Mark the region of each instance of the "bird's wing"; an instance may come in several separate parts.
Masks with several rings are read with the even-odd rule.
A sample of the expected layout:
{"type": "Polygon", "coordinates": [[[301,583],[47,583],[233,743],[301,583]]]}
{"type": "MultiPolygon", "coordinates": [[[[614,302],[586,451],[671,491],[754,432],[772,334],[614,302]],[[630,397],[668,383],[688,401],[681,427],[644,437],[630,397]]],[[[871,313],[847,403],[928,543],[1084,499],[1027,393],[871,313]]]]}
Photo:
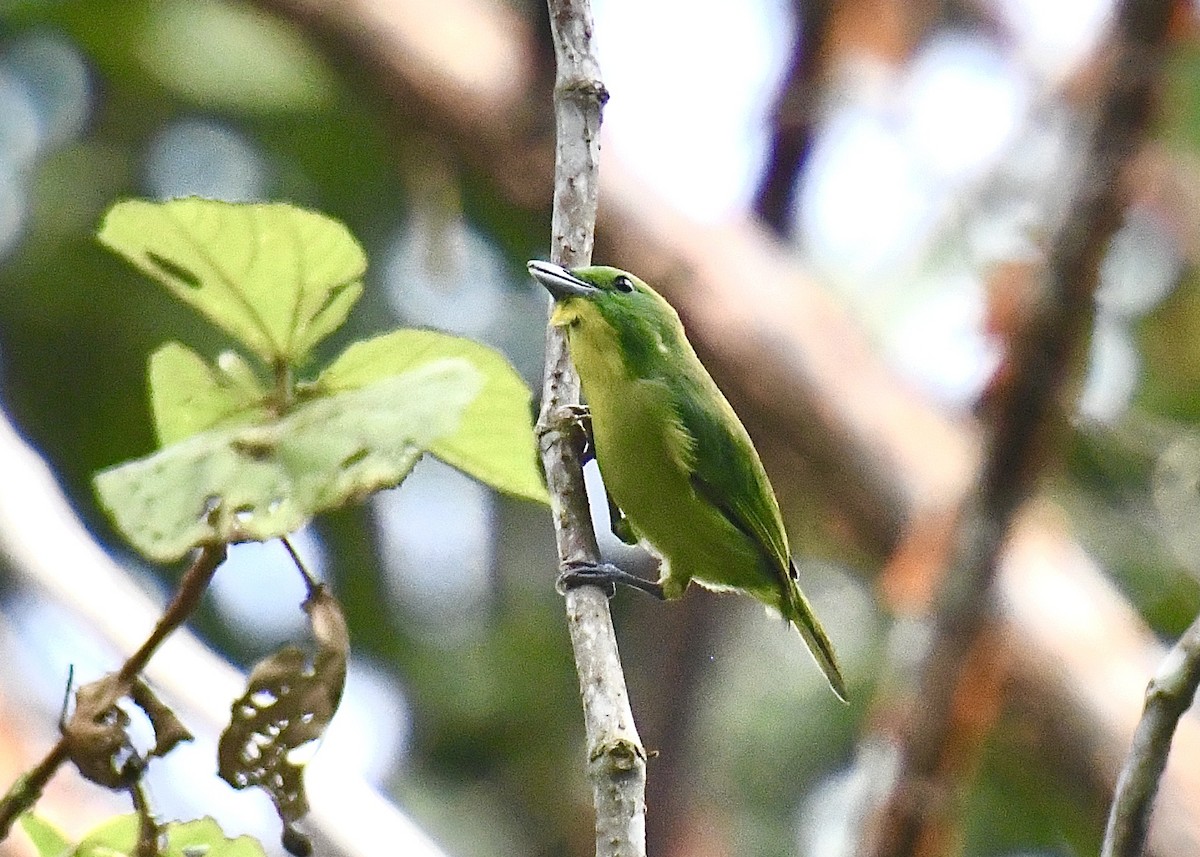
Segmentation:
{"type": "Polygon", "coordinates": [[[672,452],[691,475],[691,485],[734,526],[756,544],[778,577],[784,602],[780,610],[795,624],[834,691],[843,702],[847,699],[846,686],[830,641],[798,585],[798,573],[791,559],[777,501],[751,440],[730,406],[708,378],[696,382],[698,389],[685,390],[673,398],[678,421],[670,430],[672,452]]]}
{"type": "Polygon", "coordinates": [[[722,513],[731,524],[757,544],[781,578],[786,578],[789,566],[789,551],[780,513],[775,497],[754,447],[732,408],[710,379],[704,378],[684,385],[672,398],[678,422],[672,447],[680,465],[690,474],[693,487],[722,513]]]}
{"type": "Polygon", "coordinates": [[[628,545],[637,545],[639,537],[634,527],[607,489],[605,490],[610,519],[610,530],[619,540],[628,545]]]}

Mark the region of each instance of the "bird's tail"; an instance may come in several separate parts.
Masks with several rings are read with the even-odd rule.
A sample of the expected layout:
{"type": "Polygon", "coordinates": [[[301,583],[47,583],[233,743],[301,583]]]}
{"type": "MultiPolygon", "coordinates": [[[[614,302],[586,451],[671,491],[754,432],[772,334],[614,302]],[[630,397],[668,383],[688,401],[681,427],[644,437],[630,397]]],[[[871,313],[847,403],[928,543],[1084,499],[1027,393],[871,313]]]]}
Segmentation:
{"type": "Polygon", "coordinates": [[[798,575],[794,562],[789,562],[788,578],[786,614],[803,637],[812,655],[825,676],[831,688],[843,703],[848,700],[845,682],[838,664],[832,644],[817,618],[810,604],[800,589],[797,580],[798,575]]]}

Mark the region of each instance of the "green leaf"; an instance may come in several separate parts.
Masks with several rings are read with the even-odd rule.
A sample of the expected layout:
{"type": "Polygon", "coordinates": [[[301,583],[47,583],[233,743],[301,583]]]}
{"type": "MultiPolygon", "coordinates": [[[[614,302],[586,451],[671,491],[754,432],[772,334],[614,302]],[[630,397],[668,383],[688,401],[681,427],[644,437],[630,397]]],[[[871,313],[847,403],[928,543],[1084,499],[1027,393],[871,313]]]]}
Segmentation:
{"type": "Polygon", "coordinates": [[[123,533],[152,560],[173,561],[200,544],[267,540],[296,530],[314,514],[399,483],[425,450],[459,430],[466,411],[487,382],[484,373],[463,357],[435,359],[365,387],[318,396],[300,404],[282,418],[261,424],[209,430],[189,437],[150,456],[103,471],[94,478],[99,498],[123,533]]]}
{"type": "Polygon", "coordinates": [[[33,844],[35,849],[40,857],[61,857],[71,851],[73,847],[70,841],[56,828],[45,820],[31,812],[25,812],[19,818],[20,825],[33,844]]]}
{"type": "Polygon", "coordinates": [[[526,384],[502,355],[492,349],[470,340],[429,330],[401,330],[351,345],[317,378],[316,387],[328,391],[355,389],[428,360],[446,357],[466,359],[483,375],[484,385],[478,396],[471,402],[456,429],[434,441],[428,450],[438,458],[502,492],[539,502],[548,502],[538,463],[531,418],[531,394],[526,384]]]}
{"type": "Polygon", "coordinates": [[[188,198],[159,203],[131,199],[114,205],[105,216],[98,237],[105,244],[223,328],[271,366],[301,364],[313,346],[339,326],[361,294],[366,261],[363,250],[344,225],[322,215],[287,204],[243,204],[188,198]]]}
{"type": "Polygon", "coordinates": [[[209,110],[237,110],[270,113],[317,110],[331,106],[335,97],[335,81],[327,65],[309,41],[282,19],[253,8],[209,0],[161,0],[153,4],[136,53],[148,71],[184,98],[209,110]]]}
{"type": "MultiPolygon", "coordinates": [[[[193,821],[168,823],[163,827],[168,844],[161,857],[194,857],[198,854],[208,857],[266,857],[261,845],[251,837],[242,835],[234,839],[227,838],[214,819],[206,817],[193,821]]],[[[115,857],[119,855],[133,855],[136,848],[139,822],[136,813],[110,819],[89,833],[80,843],[74,853],[78,857],[115,857]]]]}
{"type": "Polygon", "coordinates": [[[177,342],[169,342],[157,349],[149,359],[149,383],[152,412],[160,445],[165,446],[200,432],[217,427],[261,421],[267,417],[266,403],[269,392],[260,385],[253,372],[237,354],[228,351],[219,358],[219,367],[213,367],[194,351],[177,342]]]}

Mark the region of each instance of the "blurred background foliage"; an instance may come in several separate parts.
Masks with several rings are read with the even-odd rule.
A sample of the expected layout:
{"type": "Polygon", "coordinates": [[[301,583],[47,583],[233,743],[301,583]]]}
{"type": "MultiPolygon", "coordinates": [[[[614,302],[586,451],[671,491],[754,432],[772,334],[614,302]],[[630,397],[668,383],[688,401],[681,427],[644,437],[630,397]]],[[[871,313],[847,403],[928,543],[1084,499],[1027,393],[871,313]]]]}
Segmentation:
{"type": "MultiPolygon", "coordinates": [[[[94,471],[152,449],[144,361],[158,343],[176,338],[211,356],[226,345],[210,327],[98,245],[92,234],[111,202],[129,196],[291,200],[343,219],[368,249],[368,292],[327,354],[362,336],[400,325],[444,328],[497,346],[537,388],[546,302],[524,274],[523,261],[546,253],[549,213],[508,206],[416,114],[397,119],[365,66],[280,17],[249,4],[211,0],[8,0],[0,5],[0,379],[4,408],[51,465],[95,535],[151,586],[169,587],[174,572],[148,568],[127,552],[97,509],[89,483],[94,471]]],[[[826,97],[790,206],[776,226],[862,322],[898,373],[949,412],[965,417],[996,364],[994,273],[1003,262],[1028,258],[1066,184],[1083,113],[1068,84],[1103,35],[1104,0],[1054,4],[1001,0],[946,4],[900,57],[847,49],[821,81],[826,97]]],[[[588,854],[592,836],[575,677],[554,577],[553,538],[545,509],[501,498],[433,461],[422,463],[402,489],[322,519],[299,537],[302,549],[346,604],[355,650],[346,703],[322,752],[349,754],[455,856],[588,854]]],[[[808,560],[808,585],[849,669],[855,704],[845,711],[828,695],[798,641],[751,604],[694,592],[681,605],[659,606],[622,593],[613,601],[634,703],[651,761],[651,848],[655,854],[819,854],[856,784],[848,765],[884,651],[888,621],[870,582],[875,569],[830,541],[808,560]]],[[[1200,441],[1196,434],[1200,295],[1192,263],[1200,247],[1200,55],[1190,6],[1184,5],[1155,145],[1136,175],[1135,205],[1109,256],[1081,405],[1065,435],[1069,455],[1049,488],[1083,540],[1159,634],[1174,637],[1200,610],[1200,441]]],[[[606,142],[646,184],[704,222],[746,216],[770,156],[771,107],[793,48],[824,4],[763,0],[701,8],[670,0],[596,2],[602,66],[611,92],[606,142]]],[[[1009,714],[993,732],[968,809],[967,854],[1094,854],[1106,798],[1082,783],[1019,715],[1009,714]]],[[[237,547],[198,620],[198,632],[242,667],[303,630],[300,587],[281,548],[237,547]]],[[[54,720],[68,663],[82,681],[113,663],[89,633],[6,572],[0,580],[4,688],[54,720]]],[[[168,818],[216,813],[231,831],[250,830],[272,842],[271,817],[249,799],[196,783],[212,776],[212,759],[199,752],[153,779],[155,801],[168,818]]],[[[540,55],[526,58],[549,98],[552,60],[543,39],[540,55]]],[[[508,8],[544,34],[545,7],[529,1],[508,8]]],[[[611,553],[651,574],[642,559],[605,540],[611,553]]]]}

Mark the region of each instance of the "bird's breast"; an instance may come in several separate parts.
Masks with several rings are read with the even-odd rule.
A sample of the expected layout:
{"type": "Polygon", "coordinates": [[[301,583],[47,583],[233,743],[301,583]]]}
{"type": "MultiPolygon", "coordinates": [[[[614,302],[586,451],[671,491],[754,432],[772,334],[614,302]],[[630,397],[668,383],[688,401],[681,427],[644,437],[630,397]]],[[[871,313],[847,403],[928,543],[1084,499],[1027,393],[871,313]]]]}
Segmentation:
{"type": "Polygon", "coordinates": [[[596,455],[607,491],[639,533],[668,563],[669,575],[685,582],[693,576],[711,586],[737,586],[752,590],[774,581],[761,567],[760,551],[703,496],[696,492],[691,473],[695,439],[681,422],[673,397],[679,394],[664,377],[636,377],[627,366],[612,340],[591,336],[587,323],[570,327],[570,346],[591,412],[596,455]]]}
{"type": "Polygon", "coordinates": [[[671,447],[671,428],[678,420],[671,405],[670,390],[663,380],[635,376],[617,348],[617,335],[605,323],[590,320],[569,329],[570,351],[581,378],[584,394],[591,412],[597,456],[607,490],[643,534],[651,538],[640,520],[664,497],[690,493],[690,485],[671,447]]]}
{"type": "Polygon", "coordinates": [[[630,379],[621,384],[584,387],[591,409],[597,458],[606,489],[637,530],[679,574],[703,576],[710,562],[724,563],[743,540],[705,499],[696,493],[680,447],[688,441],[671,404],[670,391],[662,381],[630,379]]]}

